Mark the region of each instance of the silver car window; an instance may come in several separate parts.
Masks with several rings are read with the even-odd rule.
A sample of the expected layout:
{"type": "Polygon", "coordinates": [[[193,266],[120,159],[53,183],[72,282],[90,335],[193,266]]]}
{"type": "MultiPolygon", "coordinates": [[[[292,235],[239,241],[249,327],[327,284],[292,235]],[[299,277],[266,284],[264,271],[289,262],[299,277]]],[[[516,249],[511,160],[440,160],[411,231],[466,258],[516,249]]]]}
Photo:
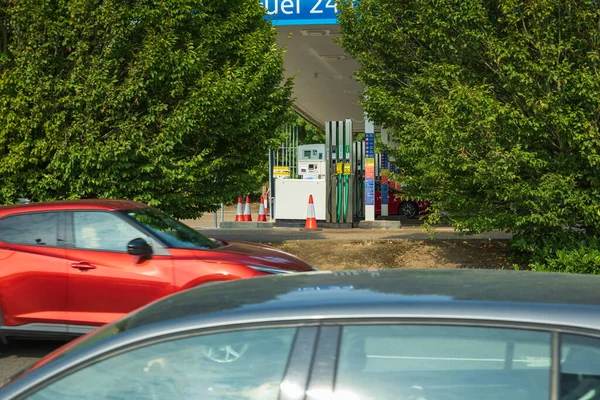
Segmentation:
{"type": "Polygon", "coordinates": [[[560,387],[560,399],[565,400],[586,399],[584,400],[600,399],[600,339],[580,336],[576,335],[562,335],[561,340],[560,387]]]}
{"type": "Polygon", "coordinates": [[[231,400],[278,400],[280,387],[296,332],[296,328],[283,328],[233,332],[191,337],[164,342],[132,350],[98,362],[77,371],[45,387],[26,399],[31,400],[157,400],[161,399],[170,400],[224,399],[231,400]]]}
{"type": "Polygon", "coordinates": [[[335,387],[335,399],[358,400],[434,399],[439,400],[477,399],[548,400],[550,392],[551,362],[551,334],[546,332],[476,327],[444,326],[397,326],[383,325],[379,326],[348,326],[343,328],[335,387]]]}

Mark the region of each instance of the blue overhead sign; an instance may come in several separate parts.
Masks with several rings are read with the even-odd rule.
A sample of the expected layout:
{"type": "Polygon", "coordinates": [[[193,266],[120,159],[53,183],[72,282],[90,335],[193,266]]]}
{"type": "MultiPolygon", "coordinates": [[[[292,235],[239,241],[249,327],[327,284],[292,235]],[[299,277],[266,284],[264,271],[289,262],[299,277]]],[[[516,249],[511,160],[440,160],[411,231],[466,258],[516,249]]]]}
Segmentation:
{"type": "Polygon", "coordinates": [[[266,19],[270,21],[276,26],[291,25],[307,25],[330,24],[337,24],[336,15],[338,11],[335,0],[260,0],[261,5],[266,8],[266,19]]]}

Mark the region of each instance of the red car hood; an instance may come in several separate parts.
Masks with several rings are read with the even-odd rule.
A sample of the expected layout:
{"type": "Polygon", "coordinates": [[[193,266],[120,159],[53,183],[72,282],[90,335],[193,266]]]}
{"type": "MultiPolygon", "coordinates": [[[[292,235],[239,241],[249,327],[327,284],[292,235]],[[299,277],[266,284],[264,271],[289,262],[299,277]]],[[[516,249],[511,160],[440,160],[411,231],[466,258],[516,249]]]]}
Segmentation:
{"type": "MultiPolygon", "coordinates": [[[[299,258],[293,255],[270,246],[254,243],[234,241],[225,241],[220,240],[225,245],[210,251],[218,254],[222,252],[223,258],[233,262],[237,261],[244,264],[251,265],[270,267],[293,271],[301,271],[303,272],[316,270],[312,266],[299,258]]],[[[207,254],[203,251],[198,253],[199,258],[205,258],[207,254]]]]}

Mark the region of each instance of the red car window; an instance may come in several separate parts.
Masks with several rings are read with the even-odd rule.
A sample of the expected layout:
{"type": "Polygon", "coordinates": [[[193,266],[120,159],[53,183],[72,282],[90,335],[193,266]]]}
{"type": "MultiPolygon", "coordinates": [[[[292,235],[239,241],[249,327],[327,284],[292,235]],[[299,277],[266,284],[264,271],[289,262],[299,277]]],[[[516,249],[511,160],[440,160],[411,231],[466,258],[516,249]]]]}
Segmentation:
{"type": "Polygon", "coordinates": [[[57,225],[58,213],[29,213],[23,214],[8,216],[0,220],[0,240],[9,243],[26,245],[57,246],[57,225]]]}
{"type": "Polygon", "coordinates": [[[82,249],[117,251],[126,252],[128,243],[132,240],[138,238],[142,238],[149,239],[140,231],[127,222],[115,215],[107,212],[75,212],[73,215],[73,222],[75,241],[75,247],[82,249]]]}

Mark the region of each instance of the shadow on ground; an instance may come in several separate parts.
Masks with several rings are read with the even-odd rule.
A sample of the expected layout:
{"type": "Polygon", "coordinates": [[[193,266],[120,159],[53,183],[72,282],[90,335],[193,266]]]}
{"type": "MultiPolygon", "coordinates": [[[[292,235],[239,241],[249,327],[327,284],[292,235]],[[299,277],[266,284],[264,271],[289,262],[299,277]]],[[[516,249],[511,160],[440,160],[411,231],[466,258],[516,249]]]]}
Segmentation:
{"type": "Polygon", "coordinates": [[[0,344],[0,383],[35,363],[40,358],[53,351],[66,343],[66,341],[26,340],[10,340],[8,344],[0,344]]]}

